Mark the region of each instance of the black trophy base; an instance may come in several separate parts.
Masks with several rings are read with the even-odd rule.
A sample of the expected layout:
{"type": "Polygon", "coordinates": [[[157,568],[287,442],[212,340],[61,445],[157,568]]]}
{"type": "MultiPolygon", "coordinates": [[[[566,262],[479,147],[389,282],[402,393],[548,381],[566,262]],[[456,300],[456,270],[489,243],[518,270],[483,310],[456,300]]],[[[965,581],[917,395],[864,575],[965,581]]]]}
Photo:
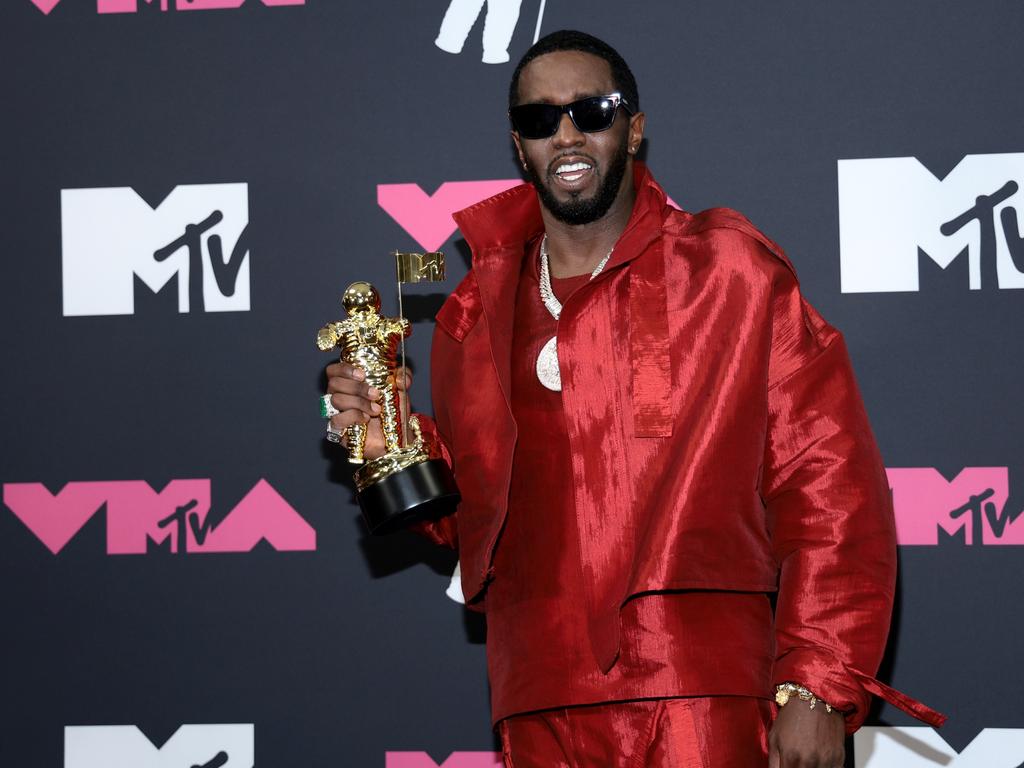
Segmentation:
{"type": "Polygon", "coordinates": [[[461,498],[449,465],[443,459],[430,459],[413,465],[386,477],[358,492],[357,497],[364,519],[372,535],[379,535],[392,533],[418,521],[437,518],[453,512],[461,498]]]}

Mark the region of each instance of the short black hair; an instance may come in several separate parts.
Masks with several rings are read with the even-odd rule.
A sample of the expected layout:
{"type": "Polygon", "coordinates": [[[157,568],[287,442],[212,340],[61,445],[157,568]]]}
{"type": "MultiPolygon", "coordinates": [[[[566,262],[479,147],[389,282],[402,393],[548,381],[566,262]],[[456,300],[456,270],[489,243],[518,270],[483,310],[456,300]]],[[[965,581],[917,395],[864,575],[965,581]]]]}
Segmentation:
{"type": "Polygon", "coordinates": [[[517,65],[513,73],[509,89],[509,109],[518,104],[518,89],[521,73],[525,66],[535,59],[546,54],[561,51],[579,51],[594,55],[604,60],[609,64],[616,89],[620,92],[633,112],[639,111],[639,94],[635,78],[626,62],[616,50],[603,41],[589,34],[574,30],[560,30],[546,35],[529,48],[517,65]]]}

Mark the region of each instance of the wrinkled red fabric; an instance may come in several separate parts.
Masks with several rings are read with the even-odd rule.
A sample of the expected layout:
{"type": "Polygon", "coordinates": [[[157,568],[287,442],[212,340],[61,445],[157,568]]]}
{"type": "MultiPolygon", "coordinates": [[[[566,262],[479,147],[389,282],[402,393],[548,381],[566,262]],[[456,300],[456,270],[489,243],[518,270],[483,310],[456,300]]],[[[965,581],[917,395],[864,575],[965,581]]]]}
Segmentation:
{"type": "MultiPolygon", "coordinates": [[[[673,209],[645,167],[635,164],[636,205],[604,271],[569,297],[558,324],[563,410],[569,439],[588,640],[600,669],[610,671],[620,653],[620,611],[635,595],[673,590],[778,591],[773,682],[798,681],[846,713],[851,732],[863,721],[872,692],[934,725],[945,719],[925,706],[891,694],[874,680],[888,634],[896,567],[894,523],[889,488],[841,336],[802,298],[794,270],[780,249],[734,210],[714,209],[694,215],[673,209]]],[[[466,209],[455,217],[473,252],[473,267],[438,314],[432,349],[432,390],[438,438],[446,444],[463,498],[456,515],[421,529],[433,539],[459,548],[464,592],[472,606],[483,611],[495,546],[506,518],[517,430],[510,403],[514,295],[528,243],[543,232],[536,191],[524,184],[466,209]]]]}
{"type": "Polygon", "coordinates": [[[503,721],[499,728],[505,768],[701,768],[756,768],[767,766],[768,734],[772,718],[771,705],[765,700],[737,697],[667,699],[625,702],[611,705],[567,708],[516,716],[503,721]]]}
{"type": "MultiPolygon", "coordinates": [[[[770,604],[764,593],[706,592],[657,593],[633,599],[620,611],[621,652],[607,674],[598,667],[589,643],[573,489],[570,445],[564,418],[561,394],[543,387],[536,376],[536,359],[542,347],[555,333],[558,324],[539,299],[538,244],[534,243],[521,275],[516,298],[511,377],[512,409],[519,431],[513,462],[507,519],[494,553],[494,577],[487,589],[487,654],[493,721],[518,713],[557,707],[651,697],[693,696],[711,693],[767,697],[770,687],[772,661],[770,604]],[[737,659],[744,659],[740,669],[731,669],[737,659]]],[[[590,278],[586,275],[552,281],[554,293],[563,303],[590,278]]]]}

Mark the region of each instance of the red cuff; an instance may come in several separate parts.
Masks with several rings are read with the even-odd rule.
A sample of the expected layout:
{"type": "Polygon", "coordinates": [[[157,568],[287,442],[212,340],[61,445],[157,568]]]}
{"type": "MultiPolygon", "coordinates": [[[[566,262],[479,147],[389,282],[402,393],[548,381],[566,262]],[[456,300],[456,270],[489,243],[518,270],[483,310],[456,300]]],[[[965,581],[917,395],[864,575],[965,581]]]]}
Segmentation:
{"type": "Polygon", "coordinates": [[[792,682],[803,686],[834,708],[844,713],[846,721],[846,732],[851,735],[862,725],[867,715],[872,694],[879,697],[913,717],[934,727],[939,727],[947,720],[946,716],[865,674],[838,662],[829,652],[814,648],[804,647],[789,650],[776,660],[773,676],[773,685],[792,682]]]}
{"type": "Polygon", "coordinates": [[[441,458],[451,466],[452,460],[448,449],[437,428],[435,421],[430,417],[420,413],[414,413],[409,416],[415,416],[420,427],[420,431],[424,442],[428,450],[430,458],[441,458]]]}

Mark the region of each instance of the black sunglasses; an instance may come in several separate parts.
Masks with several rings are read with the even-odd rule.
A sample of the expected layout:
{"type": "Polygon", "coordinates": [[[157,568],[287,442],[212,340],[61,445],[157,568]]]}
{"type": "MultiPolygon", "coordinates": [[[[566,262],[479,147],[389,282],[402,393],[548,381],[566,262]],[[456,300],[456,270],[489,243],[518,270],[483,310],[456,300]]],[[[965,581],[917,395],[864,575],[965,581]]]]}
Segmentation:
{"type": "Polygon", "coordinates": [[[514,129],[524,139],[541,139],[553,136],[557,131],[563,114],[568,114],[576,128],[581,132],[590,133],[604,131],[612,126],[618,107],[622,106],[632,116],[633,110],[619,92],[606,95],[584,98],[565,105],[558,105],[538,103],[518,105],[509,109],[509,116],[514,129]]]}

